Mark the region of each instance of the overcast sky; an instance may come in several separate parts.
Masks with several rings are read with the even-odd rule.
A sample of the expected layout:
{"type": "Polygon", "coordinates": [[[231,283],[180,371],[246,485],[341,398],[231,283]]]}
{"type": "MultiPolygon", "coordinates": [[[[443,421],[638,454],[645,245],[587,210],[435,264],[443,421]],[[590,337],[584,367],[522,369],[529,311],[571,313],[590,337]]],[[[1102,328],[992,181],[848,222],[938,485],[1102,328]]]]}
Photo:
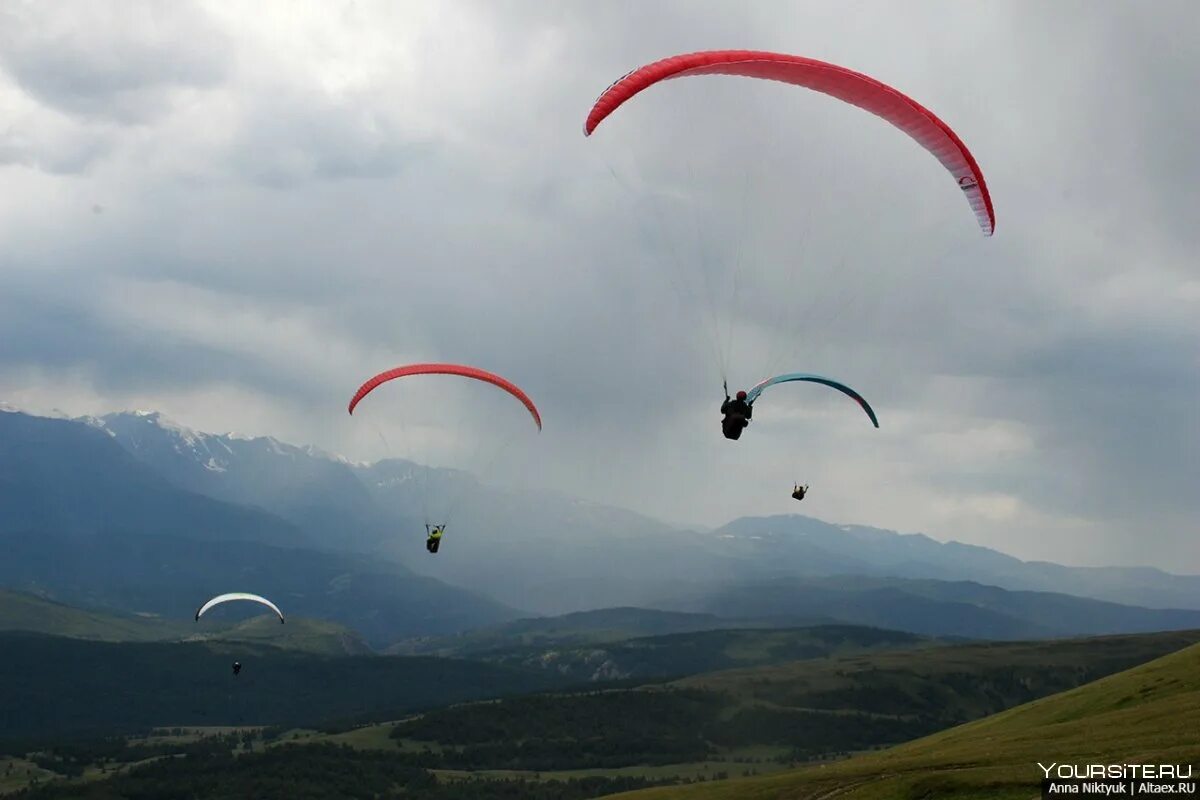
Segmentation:
{"type": "Polygon", "coordinates": [[[682,523],[714,526],[741,515],[797,512],[985,545],[1019,556],[1079,564],[1145,564],[1200,573],[1200,163],[1199,6],[1193,2],[858,3],[544,2],[95,2],[66,4],[0,1],[0,400],[31,411],[82,414],[145,407],[199,429],[271,435],[363,459],[405,454],[453,464],[462,441],[513,440],[512,461],[496,477],[568,492],[682,523]],[[720,47],[777,50],[831,61],[870,74],[913,96],[957,130],[981,164],[996,203],[997,235],[985,239],[951,177],[913,141],[866,113],[794,87],[725,77],[674,81],[635,98],[586,139],[580,127],[595,96],[631,68],[670,54],[720,47]],[[533,395],[546,422],[540,438],[500,396],[438,381],[371,399],[364,419],[345,415],[346,400],[367,376],[397,364],[435,359],[475,364],[506,375],[533,395]],[[822,372],[859,388],[880,415],[878,431],[842,396],[817,386],[775,387],[740,443],[724,441],[718,427],[721,363],[726,354],[732,390],[776,370],[822,372]],[[803,507],[788,498],[793,479],[813,485],[803,507]]]}

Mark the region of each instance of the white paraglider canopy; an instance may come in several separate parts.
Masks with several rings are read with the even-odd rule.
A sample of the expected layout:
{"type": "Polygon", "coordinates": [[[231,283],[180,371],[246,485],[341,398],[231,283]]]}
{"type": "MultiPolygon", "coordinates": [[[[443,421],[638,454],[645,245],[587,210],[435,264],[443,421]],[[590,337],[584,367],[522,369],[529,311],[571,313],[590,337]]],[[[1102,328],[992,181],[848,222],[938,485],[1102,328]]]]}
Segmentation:
{"type": "Polygon", "coordinates": [[[234,601],[252,601],[267,606],[277,614],[281,623],[285,622],[283,613],[273,602],[261,596],[254,594],[237,592],[222,594],[214,597],[203,604],[197,611],[194,619],[198,621],[200,617],[212,608],[223,603],[234,601]]]}

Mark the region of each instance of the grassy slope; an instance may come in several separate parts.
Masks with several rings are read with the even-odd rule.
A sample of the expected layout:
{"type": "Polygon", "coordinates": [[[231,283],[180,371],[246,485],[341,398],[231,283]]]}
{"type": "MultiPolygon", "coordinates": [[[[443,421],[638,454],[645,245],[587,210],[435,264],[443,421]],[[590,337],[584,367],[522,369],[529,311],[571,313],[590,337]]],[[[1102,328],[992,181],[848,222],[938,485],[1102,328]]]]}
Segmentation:
{"type": "MultiPolygon", "coordinates": [[[[760,761],[778,755],[781,748],[751,747],[724,750],[725,761],[530,772],[523,770],[435,770],[444,780],[482,775],[540,780],[623,775],[709,779],[704,783],[628,795],[637,798],[795,798],[799,800],[939,798],[966,800],[1033,798],[1040,773],[1035,762],[1090,763],[1097,761],[1183,763],[1200,761],[1200,746],[1193,735],[1200,722],[1200,644],[1140,667],[882,752],[785,772],[782,764],[760,761]],[[736,777],[746,770],[777,773],[770,777],[711,782],[720,771],[736,777]]],[[[1057,643],[974,645],[942,651],[942,673],[949,675],[987,665],[990,670],[1004,669],[1004,663],[1057,665],[1129,657],[1166,649],[1188,638],[1184,633],[1057,643]]],[[[299,729],[285,733],[278,741],[345,743],[359,750],[412,751],[444,749],[439,744],[392,739],[389,734],[395,722],[331,734],[299,729]]],[[[709,685],[742,692],[741,702],[756,703],[755,692],[780,690],[780,681],[762,683],[757,676],[768,672],[795,681],[797,669],[773,668],[766,670],[742,670],[688,679],[686,685],[709,685]]],[[[877,654],[862,660],[871,674],[915,672],[938,664],[914,661],[933,654],[877,654]],[[896,659],[895,669],[869,669],[870,660],[896,659]]],[[[29,764],[20,761],[10,789],[24,784],[29,764]]],[[[188,730],[178,740],[192,741],[196,732],[188,730]]],[[[154,741],[173,738],[160,731],[154,741]]],[[[843,668],[854,659],[837,659],[843,668]]]]}
{"type": "Polygon", "coordinates": [[[1078,685],[1194,644],[1200,639],[1200,631],[1096,637],[1055,641],[982,643],[910,650],[886,651],[822,660],[793,662],[781,665],[723,671],[681,679],[668,686],[721,692],[752,705],[794,707],[799,699],[805,707],[839,708],[883,713],[924,710],[949,719],[968,719],[996,712],[997,708],[988,701],[1004,697],[1005,707],[1078,685]],[[898,703],[895,698],[909,698],[908,702],[898,703]],[[878,704],[867,701],[873,696],[878,704]]]}
{"type": "Polygon", "coordinates": [[[775,624],[718,618],[714,615],[662,611],[651,609],[624,607],[572,613],[554,617],[527,618],[447,636],[433,637],[417,637],[398,642],[387,650],[388,654],[403,655],[432,655],[444,657],[476,657],[482,654],[508,651],[520,648],[577,646],[608,643],[642,637],[726,628],[779,627],[775,624]]]}
{"type": "Polygon", "coordinates": [[[16,792],[29,786],[35,781],[49,781],[60,777],[54,773],[41,768],[32,762],[21,758],[0,756],[0,795],[16,792]]]}
{"type": "Polygon", "coordinates": [[[874,800],[936,797],[951,800],[1026,800],[1037,795],[1041,773],[1036,763],[1200,763],[1200,744],[1194,734],[1200,727],[1200,644],[1131,670],[882,752],[831,764],[761,778],[650,790],[620,796],[645,800],[680,798],[692,800],[789,798],[795,800],[874,800]]]}
{"type": "Polygon", "coordinates": [[[323,620],[292,618],[284,625],[280,625],[274,615],[262,615],[214,632],[208,631],[190,636],[188,640],[204,639],[233,643],[265,644],[284,649],[322,655],[368,655],[373,651],[357,633],[339,624],[323,620]]]}
{"type": "Polygon", "coordinates": [[[0,630],[17,630],[104,641],[162,641],[182,638],[191,632],[188,622],[170,621],[157,618],[85,610],[41,598],[31,594],[0,589],[0,630]]]}
{"type": "Polygon", "coordinates": [[[817,626],[797,629],[723,629],[633,638],[605,644],[595,643],[584,646],[516,647],[491,651],[473,657],[492,663],[549,670],[584,681],[640,679],[683,676],[741,667],[752,667],[804,659],[815,659],[881,650],[941,645],[946,643],[910,634],[857,626],[817,626]]]}
{"type": "Polygon", "coordinates": [[[70,638],[109,642],[166,642],[199,641],[231,643],[266,644],[284,649],[324,655],[366,655],[371,650],[358,634],[336,623],[292,617],[286,625],[279,625],[274,615],[264,615],[236,623],[182,620],[77,608],[22,592],[0,590],[0,631],[23,631],[70,638]]]}
{"type": "Polygon", "coordinates": [[[21,632],[0,632],[0,738],[51,737],[61,739],[136,732],[152,726],[249,725],[284,725],[313,724],[332,719],[387,718],[415,709],[543,690],[557,684],[553,676],[473,662],[427,658],[357,657],[315,655],[263,645],[228,642],[99,642],[21,632]],[[229,664],[235,658],[245,665],[240,676],[234,679],[229,664]]]}
{"type": "MultiPolygon", "coordinates": [[[[1191,645],[1200,640],[1200,632],[1108,637],[1052,642],[978,644],[817,660],[766,668],[734,670],[689,678],[671,685],[681,688],[710,690],[729,697],[732,704],[721,712],[728,715],[750,708],[773,708],[783,711],[807,709],[841,718],[864,711],[881,718],[906,716],[921,710],[959,719],[983,716],[998,707],[1020,703],[1029,697],[1043,695],[1089,680],[1089,676],[1115,672],[1191,645]]],[[[475,774],[512,777],[565,779],[584,775],[711,778],[720,771],[736,777],[749,769],[761,774],[782,771],[786,766],[770,759],[788,753],[788,746],[746,745],[718,748],[725,760],[652,765],[639,764],[609,769],[540,770],[481,770],[475,774]]],[[[329,740],[368,749],[442,750],[442,744],[389,738],[393,722],[330,736],[318,735],[311,741],[329,740]]],[[[504,703],[466,706],[432,714],[466,715],[477,709],[503,711],[504,703]]],[[[613,693],[614,701],[633,694],[651,689],[613,693]]],[[[539,720],[530,719],[532,737],[539,720]]],[[[458,775],[456,770],[444,770],[444,775],[458,775]]]]}

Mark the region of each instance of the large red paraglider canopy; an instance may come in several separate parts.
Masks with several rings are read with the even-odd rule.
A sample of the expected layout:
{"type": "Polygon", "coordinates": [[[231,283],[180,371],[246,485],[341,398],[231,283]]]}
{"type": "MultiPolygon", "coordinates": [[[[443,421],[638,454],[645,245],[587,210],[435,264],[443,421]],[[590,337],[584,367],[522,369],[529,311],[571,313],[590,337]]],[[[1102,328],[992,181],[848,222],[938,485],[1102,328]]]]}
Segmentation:
{"type": "Polygon", "coordinates": [[[725,50],[692,53],[670,57],[636,69],[615,82],[598,98],[585,122],[585,135],[590,135],[602,121],[633,96],[660,81],[695,75],[732,75],[780,81],[818,91],[854,105],[882,118],[903,131],[938,159],[953,176],[967,198],[984,233],[990,236],[995,228],[994,210],[984,177],[975,159],[954,131],[929,110],[895,89],[866,75],[828,63],[798,56],[749,50],[725,50]]]}

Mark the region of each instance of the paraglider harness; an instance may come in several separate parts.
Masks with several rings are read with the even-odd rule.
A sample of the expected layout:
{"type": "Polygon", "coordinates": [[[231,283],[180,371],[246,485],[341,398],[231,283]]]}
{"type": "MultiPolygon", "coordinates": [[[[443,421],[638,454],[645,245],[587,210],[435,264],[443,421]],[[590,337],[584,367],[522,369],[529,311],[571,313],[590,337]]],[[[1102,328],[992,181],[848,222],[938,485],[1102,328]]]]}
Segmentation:
{"type": "Polygon", "coordinates": [[[793,499],[800,501],[804,499],[808,490],[808,485],[801,486],[795,483],[792,495],[793,499]]]}
{"type": "Polygon", "coordinates": [[[440,546],[440,541],[444,531],[445,524],[432,526],[426,523],[427,536],[428,536],[426,544],[427,551],[432,554],[436,554],[440,546]]]}
{"type": "Polygon", "coordinates": [[[732,400],[728,393],[727,382],[722,382],[725,394],[725,399],[721,407],[721,413],[725,416],[722,420],[722,430],[725,437],[731,440],[738,440],[750,421],[752,414],[752,403],[741,399],[732,400]]]}

